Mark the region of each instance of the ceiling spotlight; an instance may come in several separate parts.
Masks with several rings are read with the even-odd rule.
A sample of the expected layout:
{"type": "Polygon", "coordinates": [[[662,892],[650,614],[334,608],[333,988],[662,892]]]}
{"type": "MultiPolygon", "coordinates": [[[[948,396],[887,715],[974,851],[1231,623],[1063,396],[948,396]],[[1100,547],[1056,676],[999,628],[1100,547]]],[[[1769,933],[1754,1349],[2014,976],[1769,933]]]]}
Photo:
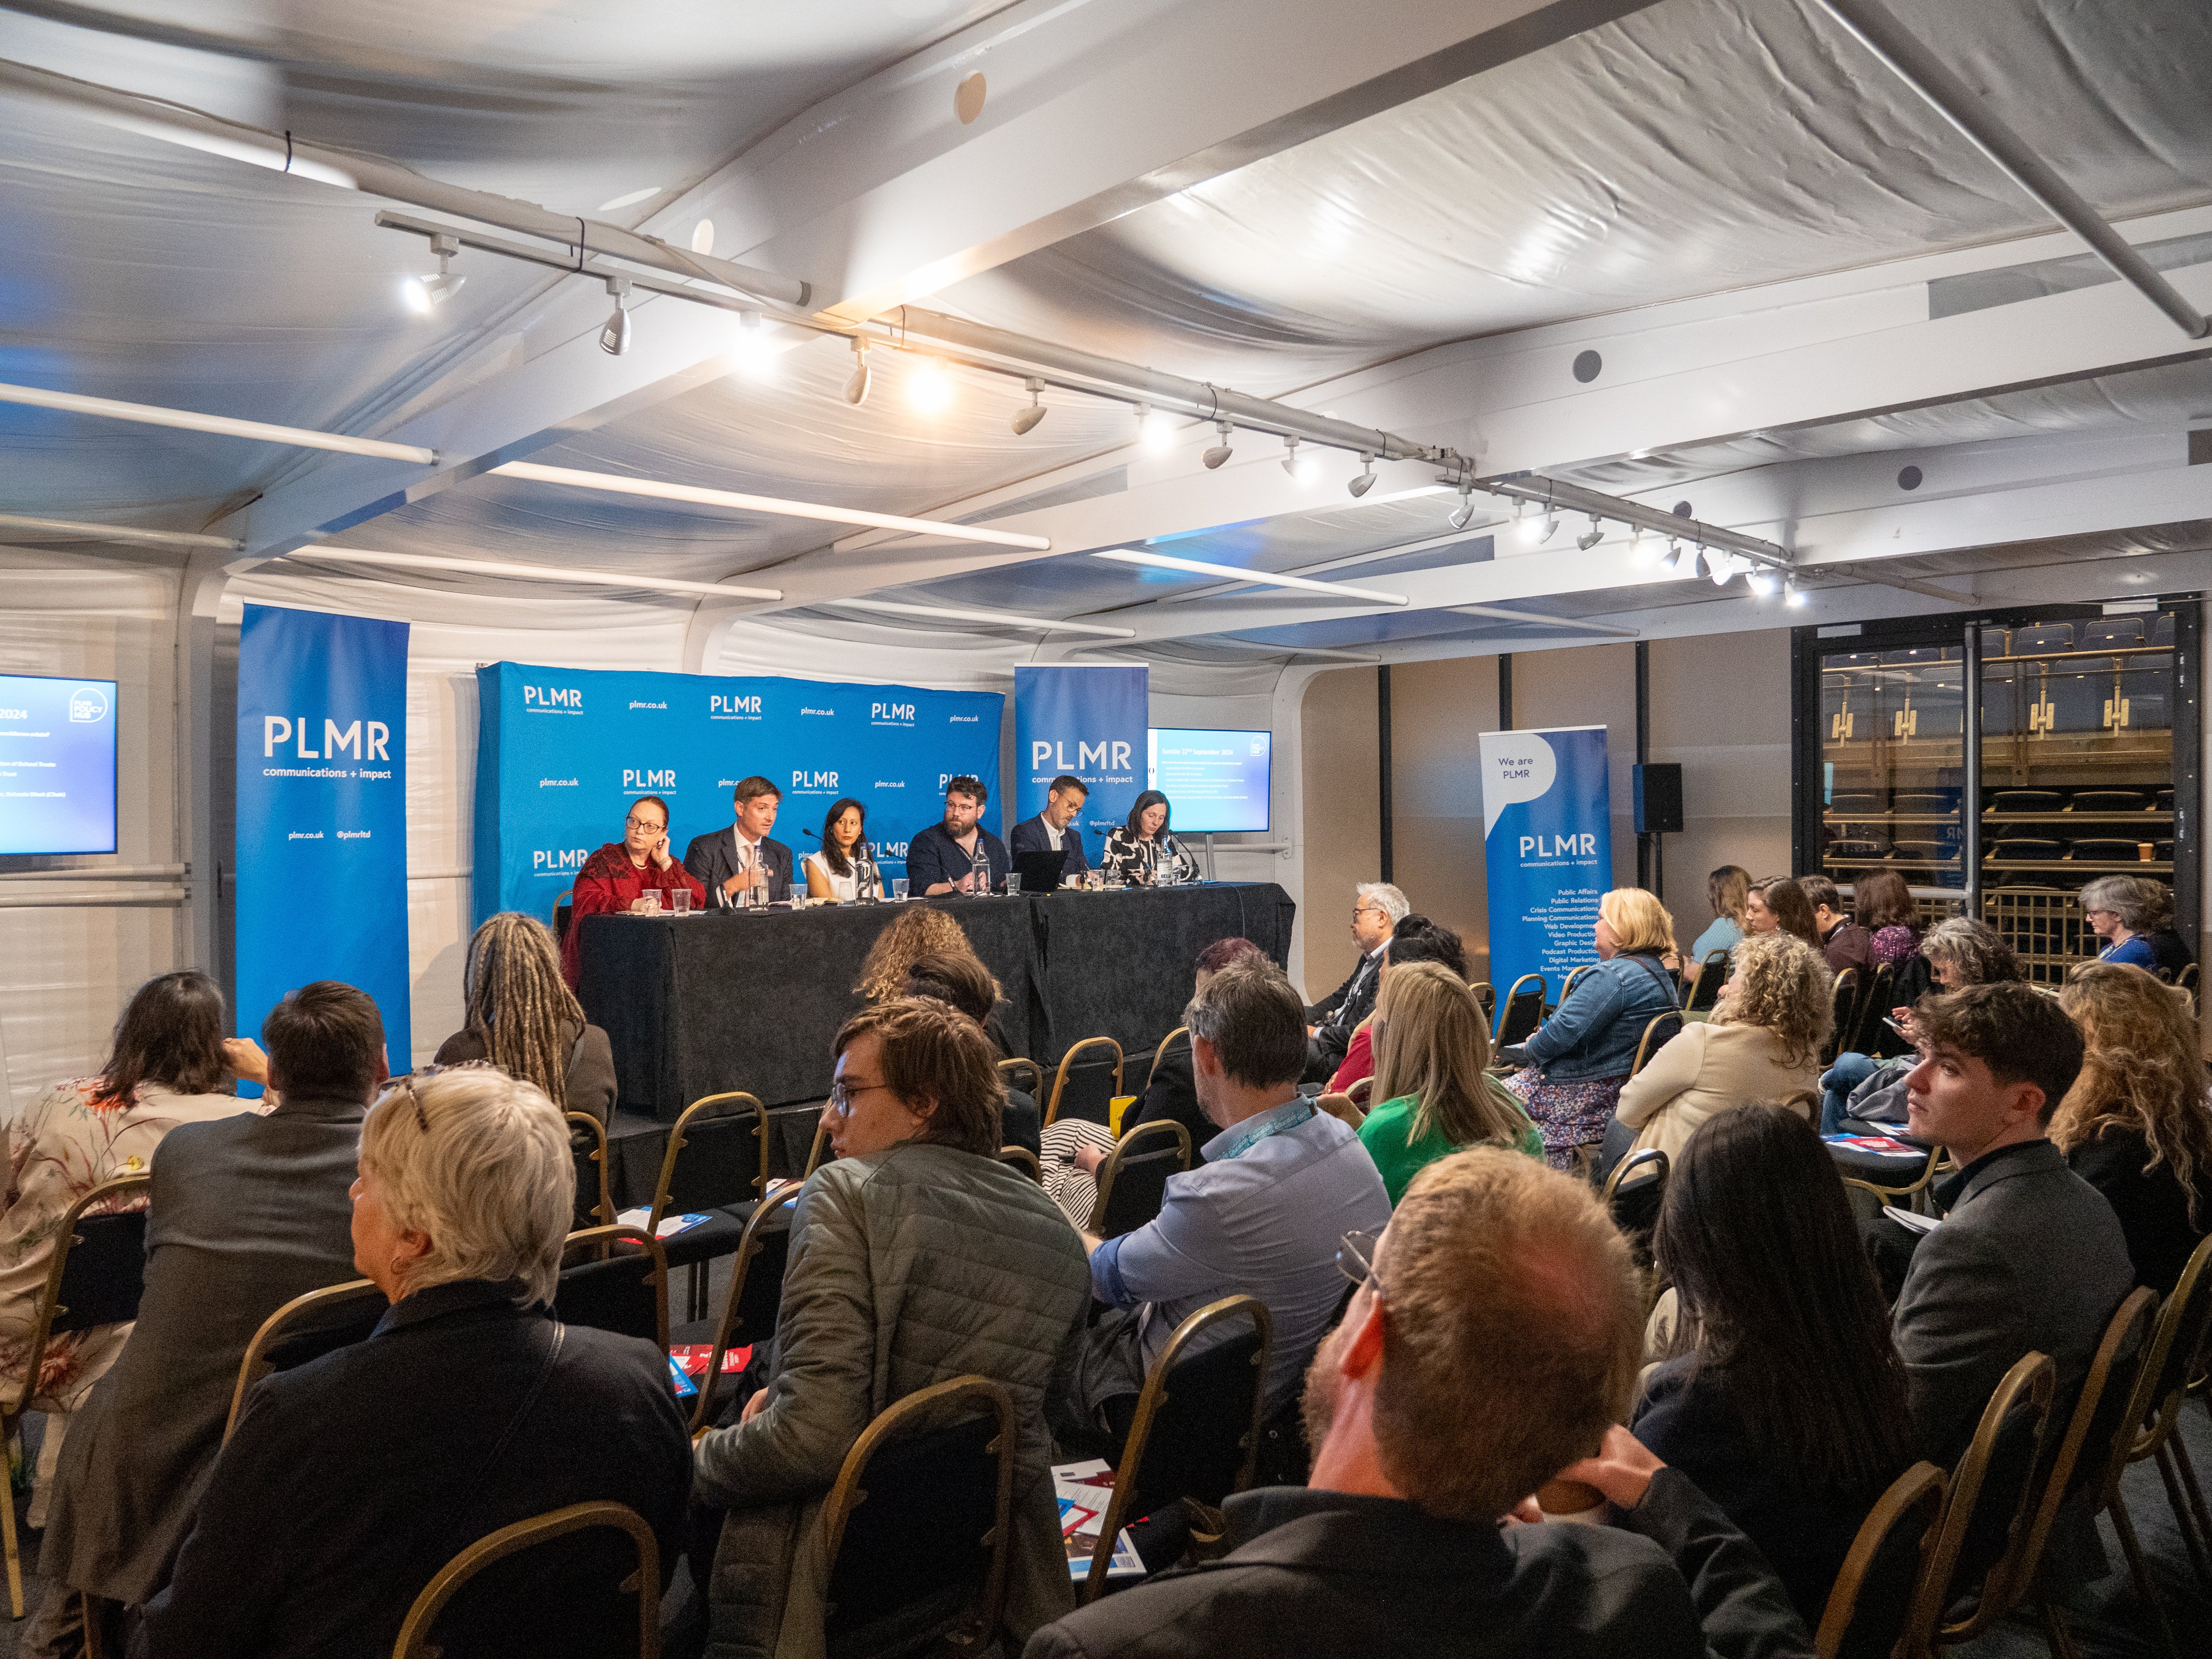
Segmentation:
{"type": "Polygon", "coordinates": [[[1696,557],[1694,550],[1682,546],[1678,541],[1670,538],[1668,542],[1669,557],[1666,567],[1675,577],[1685,577],[1695,574],[1696,557]]]}
{"type": "Polygon", "coordinates": [[[1208,470],[1218,470],[1231,458],[1233,451],[1230,441],[1232,429],[1231,424],[1224,420],[1215,422],[1220,441],[1217,445],[1208,447],[1201,455],[1202,465],[1208,470]]]}
{"type": "Polygon", "coordinates": [[[1604,532],[1601,523],[1596,517],[1592,516],[1588,531],[1583,535],[1576,538],[1576,545],[1580,550],[1587,551],[1593,548],[1603,538],[1604,532]]]}
{"type": "Polygon", "coordinates": [[[909,403],[917,410],[927,415],[942,411],[951,402],[953,393],[952,382],[946,367],[941,360],[931,359],[920,365],[907,378],[907,392],[909,403]]]}
{"type": "Polygon", "coordinates": [[[1364,471],[1347,483],[1347,489],[1351,495],[1356,499],[1363,496],[1372,488],[1376,477],[1374,469],[1374,455],[1363,452],[1360,456],[1364,471]]]}
{"type": "Polygon", "coordinates": [[[1283,471],[1300,484],[1311,482],[1316,473],[1316,465],[1311,457],[1300,454],[1299,438],[1295,435],[1286,435],[1285,439],[1285,454],[1281,463],[1283,471]]]}
{"type": "Polygon", "coordinates": [[[1786,581],[1784,589],[1785,605],[1791,607],[1802,607],[1808,603],[1807,594],[1793,581],[1786,581]]]}
{"type": "Polygon", "coordinates": [[[1716,586],[1723,586],[1737,574],[1734,556],[1725,551],[1708,552],[1706,562],[1711,579],[1716,586]]]}
{"type": "Polygon", "coordinates": [[[868,347],[866,340],[856,335],[852,338],[852,348],[856,365],[843,388],[842,395],[848,404],[858,406],[864,404],[870,392],[872,382],[872,373],[866,356],[868,347]]]}
{"type": "Polygon", "coordinates": [[[401,286],[403,301],[413,314],[427,315],[450,299],[465,283],[466,277],[450,275],[450,259],[460,248],[457,236],[441,234],[431,238],[431,248],[438,258],[439,269],[435,276],[411,276],[403,279],[401,286]]]}
{"type": "Polygon", "coordinates": [[[1629,551],[1632,562],[1640,567],[1647,567],[1659,561],[1664,555],[1660,538],[1639,525],[1633,527],[1629,544],[1629,551]]]}
{"type": "Polygon", "coordinates": [[[757,374],[769,368],[775,357],[762,313],[745,309],[738,313],[738,328],[730,356],[736,365],[748,373],[757,374]]]}
{"type": "Polygon", "coordinates": [[[1547,510],[1541,517],[1532,516],[1523,521],[1522,532],[1525,541],[1532,545],[1539,545],[1549,540],[1559,529],[1559,521],[1556,514],[1547,510]]]}
{"type": "Polygon", "coordinates": [[[626,354],[631,343],[631,320],[625,302],[631,289],[629,276],[617,276],[606,278],[606,291],[616,299],[615,309],[602,329],[599,343],[603,351],[617,356],[626,354]]]}
{"type": "Polygon", "coordinates": [[[1031,397],[1031,404],[1016,412],[1012,420],[1012,428],[1017,435],[1024,435],[1033,429],[1045,416],[1048,411],[1040,401],[1043,381],[1031,377],[1024,384],[1031,397]]]}
{"type": "Polygon", "coordinates": [[[1460,484],[1461,504],[1448,515],[1448,522],[1454,530],[1464,529],[1471,520],[1474,510],[1472,501],[1472,484],[1464,482],[1460,484]]]}
{"type": "Polygon", "coordinates": [[[1761,597],[1771,597],[1781,585],[1771,569],[1763,565],[1752,569],[1747,577],[1747,583],[1753,592],[1761,597]]]}
{"type": "Polygon", "coordinates": [[[1157,453],[1171,447],[1175,439],[1174,419],[1165,412],[1153,410],[1148,404],[1139,403],[1135,410],[1139,441],[1147,451],[1157,453]]]}

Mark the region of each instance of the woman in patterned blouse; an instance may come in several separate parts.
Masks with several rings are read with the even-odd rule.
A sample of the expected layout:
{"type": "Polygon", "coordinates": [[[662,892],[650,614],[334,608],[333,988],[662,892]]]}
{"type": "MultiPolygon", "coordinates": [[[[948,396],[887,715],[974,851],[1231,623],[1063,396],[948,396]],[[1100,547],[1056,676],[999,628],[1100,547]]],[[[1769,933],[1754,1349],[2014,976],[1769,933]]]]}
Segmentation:
{"type": "Polygon", "coordinates": [[[1198,866],[1169,832],[1170,804],[1164,793],[1148,789],[1138,797],[1123,826],[1112,831],[1107,840],[1103,863],[1105,869],[1127,882],[1139,884],[1164,884],[1196,879],[1198,866]]]}

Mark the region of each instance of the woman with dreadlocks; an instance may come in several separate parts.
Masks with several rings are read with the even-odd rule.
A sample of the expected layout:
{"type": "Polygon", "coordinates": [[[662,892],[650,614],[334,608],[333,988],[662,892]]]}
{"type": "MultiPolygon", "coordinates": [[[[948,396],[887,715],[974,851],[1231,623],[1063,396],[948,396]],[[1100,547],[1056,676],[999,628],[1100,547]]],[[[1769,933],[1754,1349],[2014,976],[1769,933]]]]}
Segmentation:
{"type": "Polygon", "coordinates": [[[586,1023],[578,1000],[562,976],[558,948],[549,928],[530,915],[501,911],[483,922],[471,939],[465,979],[466,1025],[442,1042],[434,1058],[439,1065],[489,1060],[516,1079],[535,1084],[557,1105],[608,1121],[616,1103],[617,1082],[609,1038],[604,1030],[586,1023]]]}

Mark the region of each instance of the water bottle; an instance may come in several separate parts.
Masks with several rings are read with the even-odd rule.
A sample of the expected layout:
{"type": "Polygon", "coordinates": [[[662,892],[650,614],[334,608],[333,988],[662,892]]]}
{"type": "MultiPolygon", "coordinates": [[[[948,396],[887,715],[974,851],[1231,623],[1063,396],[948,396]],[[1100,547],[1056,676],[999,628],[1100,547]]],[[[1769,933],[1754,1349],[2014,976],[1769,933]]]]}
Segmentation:
{"type": "Polygon", "coordinates": [[[883,880],[870,843],[863,840],[855,849],[856,866],[860,878],[856,886],[856,897],[864,900],[882,898],[884,891],[883,880]]]}
{"type": "Polygon", "coordinates": [[[992,887],[988,857],[979,830],[971,860],[971,870],[974,875],[973,891],[979,896],[989,894],[992,887]]]}

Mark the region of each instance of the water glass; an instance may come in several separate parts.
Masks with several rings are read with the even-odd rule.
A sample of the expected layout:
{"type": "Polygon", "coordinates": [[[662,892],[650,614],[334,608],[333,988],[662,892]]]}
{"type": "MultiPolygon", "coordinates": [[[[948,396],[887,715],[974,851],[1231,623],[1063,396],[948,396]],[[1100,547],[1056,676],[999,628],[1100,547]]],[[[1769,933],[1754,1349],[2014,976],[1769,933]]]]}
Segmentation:
{"type": "Polygon", "coordinates": [[[1022,877],[1018,873],[1009,872],[1005,880],[1005,890],[1007,896],[1018,896],[1022,890],[1022,877]]]}
{"type": "Polygon", "coordinates": [[[669,891],[674,912],[678,915],[688,915],[691,908],[691,895],[688,889],[676,889],[669,891]]]}
{"type": "Polygon", "coordinates": [[[891,879],[890,884],[894,901],[905,901],[908,896],[909,886],[908,880],[903,877],[891,879]]]}

